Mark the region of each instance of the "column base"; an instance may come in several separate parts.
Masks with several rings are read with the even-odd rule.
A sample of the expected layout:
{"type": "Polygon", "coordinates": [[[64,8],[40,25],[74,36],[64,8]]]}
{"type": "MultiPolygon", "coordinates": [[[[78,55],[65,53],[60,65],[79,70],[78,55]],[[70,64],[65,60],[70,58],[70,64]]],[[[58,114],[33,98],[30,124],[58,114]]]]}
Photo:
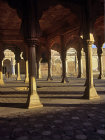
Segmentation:
{"type": "Polygon", "coordinates": [[[78,75],[77,78],[84,78],[84,76],[82,75],[78,75]]]}
{"type": "Polygon", "coordinates": [[[85,90],[84,94],[82,98],[87,99],[89,100],[94,99],[100,98],[100,96],[98,95],[96,90],[94,86],[92,87],[87,86],[85,89],[85,90]]]}
{"type": "Polygon", "coordinates": [[[39,97],[37,93],[33,93],[31,96],[30,94],[27,100],[27,108],[30,109],[34,108],[43,107],[43,106],[40,101],[39,97]]]}
{"type": "Polygon", "coordinates": [[[48,77],[47,80],[48,81],[52,81],[54,79],[52,77],[48,77]]]}
{"type": "Polygon", "coordinates": [[[29,78],[26,78],[24,82],[27,83],[29,83],[29,78]]]}
{"type": "Polygon", "coordinates": [[[99,74],[98,79],[105,79],[105,76],[104,75],[100,75],[99,74]]]}
{"type": "Polygon", "coordinates": [[[21,78],[19,77],[17,77],[17,80],[21,80],[21,78]]]}
{"type": "Polygon", "coordinates": [[[61,83],[68,83],[69,82],[67,78],[68,77],[66,77],[62,79],[61,83]]]}
{"type": "Polygon", "coordinates": [[[0,80],[0,86],[3,86],[4,84],[4,82],[1,78],[0,80]]]}
{"type": "Polygon", "coordinates": [[[37,79],[41,79],[43,77],[37,77],[37,79]]]}
{"type": "Polygon", "coordinates": [[[41,79],[43,77],[39,75],[39,79],[41,79]]]}

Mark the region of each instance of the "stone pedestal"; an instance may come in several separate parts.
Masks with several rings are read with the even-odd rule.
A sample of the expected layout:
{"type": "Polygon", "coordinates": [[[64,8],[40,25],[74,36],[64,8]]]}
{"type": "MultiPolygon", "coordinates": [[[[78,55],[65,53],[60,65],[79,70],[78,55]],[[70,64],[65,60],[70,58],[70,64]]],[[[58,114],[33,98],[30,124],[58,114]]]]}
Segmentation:
{"type": "Polygon", "coordinates": [[[27,102],[27,108],[31,108],[42,107],[43,106],[40,101],[37,91],[36,86],[36,81],[35,77],[36,69],[36,53],[35,46],[30,46],[29,49],[29,56],[28,54],[29,58],[29,92],[27,102]]]}
{"type": "Polygon", "coordinates": [[[88,99],[92,99],[99,98],[99,97],[94,86],[93,81],[93,77],[92,62],[92,44],[93,42],[89,40],[87,40],[87,45],[84,47],[87,47],[87,54],[85,55],[87,55],[86,59],[87,59],[86,63],[87,63],[88,72],[87,75],[87,79],[86,88],[84,93],[83,98],[88,99]]]}
{"type": "Polygon", "coordinates": [[[25,83],[29,83],[29,79],[28,66],[28,60],[26,60],[25,63],[25,71],[26,69],[25,78],[25,83]]]}
{"type": "Polygon", "coordinates": [[[21,80],[20,73],[20,64],[21,63],[17,62],[17,80],[21,80]]]}

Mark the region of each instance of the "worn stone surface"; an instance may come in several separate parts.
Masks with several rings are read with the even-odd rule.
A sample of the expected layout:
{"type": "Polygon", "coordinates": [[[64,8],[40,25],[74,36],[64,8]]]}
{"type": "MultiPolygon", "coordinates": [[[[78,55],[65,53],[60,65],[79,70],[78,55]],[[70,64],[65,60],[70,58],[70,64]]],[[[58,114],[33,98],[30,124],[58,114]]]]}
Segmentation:
{"type": "Polygon", "coordinates": [[[78,97],[82,96],[84,90],[84,86],[85,79],[69,79],[70,81],[69,83],[65,84],[60,83],[55,80],[50,82],[43,80],[38,81],[38,86],[42,87],[37,89],[41,100],[44,106],[43,108],[31,109],[29,110],[24,108],[23,104],[26,102],[27,96],[27,91],[16,91],[16,87],[25,87],[29,85],[23,83],[23,81],[17,84],[17,82],[11,83],[6,82],[6,87],[0,88],[0,140],[28,140],[26,139],[35,140],[90,140],[104,140],[105,136],[105,94],[104,96],[105,91],[104,80],[102,81],[95,80],[97,90],[101,98],[96,100],[84,100],[78,97]],[[78,83],[81,83],[81,86],[78,86],[78,83]]]}

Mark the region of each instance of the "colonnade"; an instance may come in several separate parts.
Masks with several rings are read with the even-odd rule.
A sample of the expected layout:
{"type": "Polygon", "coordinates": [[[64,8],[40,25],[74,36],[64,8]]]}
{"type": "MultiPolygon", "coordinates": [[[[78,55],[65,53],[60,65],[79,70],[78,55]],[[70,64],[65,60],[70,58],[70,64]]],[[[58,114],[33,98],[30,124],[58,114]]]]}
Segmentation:
{"type": "MultiPolygon", "coordinates": [[[[42,107],[43,106],[40,101],[38,93],[37,94],[36,74],[37,72],[37,77],[38,79],[40,74],[39,69],[40,71],[39,59],[37,62],[37,68],[36,65],[36,58],[37,54],[36,53],[37,47],[40,47],[40,40],[41,34],[39,21],[40,17],[37,16],[41,14],[39,14],[37,8],[37,1],[32,0],[28,0],[24,5],[22,8],[18,9],[19,10],[18,13],[22,13],[21,22],[21,28],[24,39],[24,41],[27,45],[28,50],[28,54],[26,58],[25,57],[26,65],[26,74],[25,81],[26,83],[29,82],[29,89],[26,106],[28,108],[42,107]],[[29,71],[28,73],[28,69],[29,67],[29,71]],[[28,75],[29,72],[29,77],[28,75]]],[[[99,97],[93,83],[93,78],[92,59],[92,45],[94,42],[94,40],[92,32],[91,27],[93,27],[93,22],[90,22],[90,19],[92,19],[91,15],[92,11],[92,2],[90,1],[83,2],[81,8],[82,9],[81,13],[83,14],[82,16],[81,23],[83,28],[81,33],[83,34],[83,43],[86,59],[86,78],[85,89],[84,93],[83,98],[90,99],[100,98],[99,97]]],[[[66,75],[66,49],[65,45],[64,34],[61,34],[60,37],[61,50],[62,70],[62,81],[60,82],[64,83],[68,81],[66,75]]],[[[79,51],[77,55],[78,59],[78,78],[81,78],[82,76],[82,54],[81,50],[79,51]]],[[[17,80],[21,80],[20,73],[20,50],[17,50],[15,54],[16,54],[17,70],[17,80]]],[[[51,51],[49,46],[48,49],[48,76],[47,80],[52,80],[51,75],[51,51]]],[[[102,50],[98,49],[98,54],[100,66],[100,73],[99,78],[102,78],[103,76],[102,56],[102,50]]],[[[0,62],[0,82],[1,86],[3,84],[2,69],[1,60],[0,62]]],[[[0,59],[2,60],[2,55],[3,51],[1,51],[0,59]]],[[[45,39],[47,38],[45,35],[45,39]]]]}
{"type": "MultiPolygon", "coordinates": [[[[99,62],[99,74],[98,79],[103,79],[105,78],[103,72],[103,58],[102,60],[103,55],[103,51],[102,47],[100,48],[99,46],[97,49],[98,60],[99,62]]],[[[67,68],[66,65],[67,65],[66,60],[66,50],[65,52],[62,48],[62,52],[64,52],[59,56],[61,56],[62,66],[62,81],[60,82],[64,83],[68,82],[66,75],[67,68]]],[[[83,78],[83,66],[82,62],[83,52],[84,51],[83,48],[77,51],[78,70],[78,73],[77,78],[83,78]]],[[[52,79],[51,70],[52,70],[51,65],[52,67],[51,58],[51,50],[49,50],[48,55],[48,75],[47,80],[49,81],[54,79],[52,79]]],[[[24,57],[25,65],[25,83],[29,83],[29,69],[28,71],[29,67],[28,60],[28,54],[26,58],[26,56],[24,57]]],[[[41,62],[42,58],[40,58],[36,61],[37,67],[36,74],[36,78],[38,79],[42,78],[41,71],[41,62]]],[[[16,62],[17,66],[17,80],[21,80],[20,71],[20,54],[19,54],[16,60],[17,64],[16,62]]],[[[12,66],[12,74],[15,75],[15,66],[14,64],[10,65],[12,66]]],[[[0,83],[5,83],[3,82],[3,78],[1,78],[0,79],[2,79],[2,82],[0,83]]],[[[2,58],[0,56],[2,62],[3,57],[2,58]]],[[[2,52],[2,57],[3,55],[3,54],[2,52]]]]}

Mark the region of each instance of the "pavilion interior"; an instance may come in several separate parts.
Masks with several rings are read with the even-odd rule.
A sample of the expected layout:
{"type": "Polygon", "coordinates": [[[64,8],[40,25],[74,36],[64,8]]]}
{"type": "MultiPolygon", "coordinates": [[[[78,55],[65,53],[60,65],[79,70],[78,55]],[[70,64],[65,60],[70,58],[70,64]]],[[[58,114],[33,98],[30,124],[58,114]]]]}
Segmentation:
{"type": "Polygon", "coordinates": [[[83,97],[89,99],[99,98],[93,83],[92,54],[92,45],[96,45],[97,49],[97,53],[99,64],[99,74],[98,78],[103,80],[104,76],[104,71],[102,59],[104,58],[103,51],[103,47],[105,39],[104,36],[104,0],[98,0],[94,1],[89,0],[85,1],[81,0],[77,1],[77,0],[66,1],[62,0],[57,0],[49,2],[48,0],[44,3],[40,0],[36,0],[26,1],[22,0],[21,2],[17,0],[0,0],[0,54],[1,58],[0,65],[0,85],[3,86],[5,85],[3,78],[2,69],[3,71],[2,65],[4,57],[4,51],[7,49],[11,50],[14,53],[17,67],[16,70],[14,65],[10,74],[8,71],[6,72],[5,63],[4,66],[4,71],[8,76],[16,71],[17,75],[17,81],[21,80],[21,76],[20,72],[22,68],[22,65],[20,69],[20,62],[22,56],[25,62],[25,83],[29,83],[29,95],[27,100],[27,104],[28,108],[32,108],[36,106],[44,106],[40,102],[39,95],[38,97],[36,83],[36,78],[40,79],[40,62],[44,62],[48,63],[48,75],[47,79],[48,81],[52,80],[51,71],[51,65],[53,65],[51,61],[52,56],[51,55],[51,50],[58,52],[61,63],[62,70],[61,75],[61,79],[62,77],[61,83],[65,83],[69,81],[66,75],[66,60],[67,50],[71,48],[75,48],[78,61],[78,78],[82,78],[81,62],[83,53],[84,53],[85,65],[86,88],[83,97]],[[22,51],[22,55],[20,58],[20,55],[22,51]]]}
{"type": "MultiPolygon", "coordinates": [[[[93,74],[94,74],[92,66],[97,63],[98,68],[98,74],[97,79],[104,79],[105,69],[103,59],[105,59],[105,54],[104,45],[105,41],[104,30],[105,26],[104,21],[104,0],[65,0],[43,0],[6,0],[0,0],[0,87],[6,87],[8,83],[15,80],[18,84],[22,82],[26,85],[26,90],[28,94],[26,104],[26,108],[42,107],[43,105],[40,100],[37,90],[41,86],[37,86],[36,82],[44,79],[42,77],[46,78],[45,82],[49,83],[53,81],[52,73],[56,73],[58,71],[62,87],[70,82],[70,77],[66,75],[67,73],[67,64],[66,62],[67,58],[70,59],[67,55],[72,55],[72,50],[74,49],[76,53],[73,54],[76,60],[69,64],[68,69],[74,70],[74,68],[76,72],[76,65],[73,64],[77,62],[78,71],[75,76],[76,77],[85,79],[84,84],[85,89],[82,98],[90,100],[91,99],[98,99],[100,98],[95,88],[93,81],[93,74]],[[53,64],[52,60],[54,51],[56,53],[55,55],[59,57],[58,63],[56,64],[60,65],[60,69],[56,66],[51,70],[53,64]],[[92,46],[96,46],[95,51],[96,56],[97,54],[97,61],[92,62],[92,46]],[[82,69],[82,58],[84,59],[84,65],[82,69]],[[42,65],[43,69],[40,73],[40,65],[42,65]],[[10,57],[6,56],[6,50],[8,55],[10,52],[10,57]],[[40,76],[43,72],[43,77],[40,76]],[[24,74],[23,79],[21,74],[24,74]],[[69,50],[69,53],[66,52],[69,50]]],[[[55,79],[57,78],[57,74],[55,74],[55,79]]]]}
{"type": "Polygon", "coordinates": [[[0,0],[0,140],[78,140],[105,140],[105,63],[105,0],[0,0]]]}

